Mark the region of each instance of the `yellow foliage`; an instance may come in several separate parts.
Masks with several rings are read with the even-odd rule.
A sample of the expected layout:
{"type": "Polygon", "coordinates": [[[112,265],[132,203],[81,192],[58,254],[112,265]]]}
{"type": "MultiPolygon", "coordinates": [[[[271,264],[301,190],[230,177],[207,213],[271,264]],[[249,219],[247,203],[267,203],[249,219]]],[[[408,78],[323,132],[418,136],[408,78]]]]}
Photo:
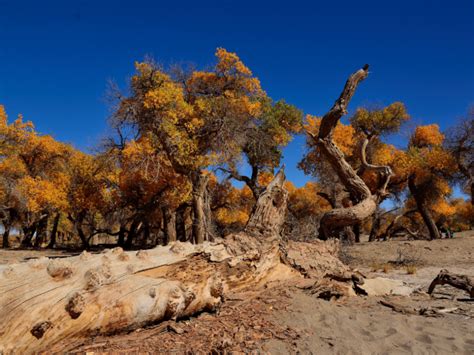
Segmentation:
{"type": "Polygon", "coordinates": [[[449,216],[453,215],[456,211],[455,207],[450,205],[446,200],[443,199],[439,199],[433,203],[432,206],[432,210],[436,215],[441,216],[449,216]]]}
{"type": "Polygon", "coordinates": [[[235,73],[240,74],[246,76],[251,76],[252,74],[249,68],[247,68],[236,54],[229,52],[223,48],[218,48],[215,54],[218,60],[216,67],[216,71],[223,74],[227,75],[231,75],[235,73]]]}
{"type": "Polygon", "coordinates": [[[225,208],[219,208],[215,214],[217,222],[223,225],[231,225],[236,224],[243,227],[247,223],[249,216],[247,211],[225,208]]]}
{"type": "Polygon", "coordinates": [[[411,139],[411,145],[419,148],[429,146],[439,146],[443,143],[444,135],[440,132],[438,124],[432,124],[430,125],[420,126],[416,127],[415,131],[411,139]]]}
{"type": "Polygon", "coordinates": [[[25,176],[18,181],[18,191],[21,193],[22,197],[26,202],[26,206],[30,212],[37,213],[48,209],[57,210],[63,210],[68,207],[67,200],[67,187],[65,179],[58,179],[54,181],[49,181],[38,177],[34,178],[30,176],[25,176]]]}
{"type": "Polygon", "coordinates": [[[358,108],[351,120],[351,124],[359,130],[368,135],[378,135],[395,132],[399,129],[402,123],[407,121],[410,117],[403,103],[399,102],[396,102],[380,110],[369,110],[365,108],[358,108]]]}
{"type": "MultiPolygon", "coordinates": [[[[354,151],[356,144],[355,133],[355,129],[350,125],[345,125],[339,122],[336,127],[334,131],[333,138],[335,143],[339,148],[345,155],[352,155],[354,151]]],[[[321,118],[309,115],[306,115],[306,125],[304,126],[305,130],[317,136],[318,135],[321,122],[321,118]]]]}

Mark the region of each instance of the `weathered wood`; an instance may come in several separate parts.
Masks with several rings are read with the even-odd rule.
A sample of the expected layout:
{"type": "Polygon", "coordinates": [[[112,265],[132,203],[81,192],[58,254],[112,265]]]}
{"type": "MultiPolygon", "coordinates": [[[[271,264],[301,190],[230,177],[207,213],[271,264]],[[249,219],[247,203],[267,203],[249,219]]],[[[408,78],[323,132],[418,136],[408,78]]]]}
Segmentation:
{"type": "Polygon", "coordinates": [[[317,137],[309,132],[307,132],[315,141],[322,154],[328,161],[351,196],[352,200],[356,201],[354,206],[333,209],[325,214],[322,218],[320,223],[319,238],[326,239],[332,236],[332,232],[343,227],[356,225],[374,213],[381,197],[385,195],[385,190],[391,175],[391,171],[389,167],[381,167],[369,164],[365,158],[365,150],[369,140],[362,145],[362,156],[363,164],[366,169],[373,169],[383,173],[385,180],[375,195],[372,194],[369,188],[363,180],[345,159],[344,155],[341,150],[337,147],[333,140],[333,133],[339,121],[347,112],[347,107],[359,83],[365,79],[368,75],[368,70],[369,66],[365,65],[362,69],[358,70],[349,77],[342,92],[331,109],[322,118],[318,136],[317,137]]]}
{"type": "Polygon", "coordinates": [[[194,216],[193,223],[193,238],[195,243],[199,244],[203,243],[206,239],[206,227],[207,225],[205,209],[205,195],[209,178],[204,173],[200,171],[193,174],[192,179],[192,200],[194,216]]]}
{"type": "Polygon", "coordinates": [[[162,210],[164,228],[165,240],[166,244],[168,244],[176,241],[177,239],[176,222],[176,212],[172,210],[168,207],[163,207],[162,210]]]}
{"type": "Polygon", "coordinates": [[[428,291],[429,295],[433,293],[436,286],[439,285],[443,285],[447,284],[454,287],[465,291],[469,294],[470,298],[474,298],[474,280],[466,275],[452,274],[448,270],[444,269],[440,271],[440,272],[432,282],[429,287],[428,291]]]}
{"type": "Polygon", "coordinates": [[[272,181],[258,199],[252,214],[245,228],[245,231],[254,235],[278,235],[284,222],[287,206],[288,193],[284,187],[285,178],[284,169],[282,168],[275,176],[272,181]]]}

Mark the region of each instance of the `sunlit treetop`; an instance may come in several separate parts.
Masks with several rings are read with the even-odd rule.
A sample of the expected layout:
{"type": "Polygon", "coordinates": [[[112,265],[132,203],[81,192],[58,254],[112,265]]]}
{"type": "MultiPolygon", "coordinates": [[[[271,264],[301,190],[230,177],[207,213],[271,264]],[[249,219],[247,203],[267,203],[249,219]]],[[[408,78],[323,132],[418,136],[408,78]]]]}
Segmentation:
{"type": "Polygon", "coordinates": [[[421,148],[428,147],[441,146],[444,140],[444,135],[440,132],[438,124],[432,124],[430,125],[420,126],[416,127],[415,131],[412,136],[410,140],[410,145],[414,147],[421,148]]]}
{"type": "Polygon", "coordinates": [[[370,110],[366,108],[358,108],[355,113],[350,119],[351,125],[357,130],[363,132],[367,137],[378,136],[393,133],[398,131],[403,123],[410,119],[409,115],[404,104],[400,102],[395,102],[381,109],[370,110]]]}
{"type": "Polygon", "coordinates": [[[176,170],[184,173],[202,169],[211,164],[222,164],[238,157],[242,150],[242,144],[247,126],[254,117],[262,114],[262,101],[266,96],[260,85],[259,81],[235,54],[220,48],[216,51],[217,62],[213,70],[184,72],[179,77],[167,74],[159,65],[150,61],[136,64],[137,73],[131,79],[131,97],[122,98],[115,116],[115,124],[129,124],[136,128],[140,135],[152,134],[152,142],[155,149],[164,150],[176,170]]]}

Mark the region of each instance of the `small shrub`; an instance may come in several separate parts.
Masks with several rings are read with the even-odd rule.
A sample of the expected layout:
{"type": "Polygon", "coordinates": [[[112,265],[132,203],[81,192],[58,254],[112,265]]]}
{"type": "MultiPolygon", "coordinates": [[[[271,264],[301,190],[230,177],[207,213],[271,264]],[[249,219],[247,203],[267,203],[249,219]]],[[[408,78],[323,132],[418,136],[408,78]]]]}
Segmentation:
{"type": "Polygon", "coordinates": [[[416,266],[412,265],[408,265],[407,267],[406,265],[406,270],[407,274],[408,274],[412,275],[415,274],[417,270],[416,266]]]}

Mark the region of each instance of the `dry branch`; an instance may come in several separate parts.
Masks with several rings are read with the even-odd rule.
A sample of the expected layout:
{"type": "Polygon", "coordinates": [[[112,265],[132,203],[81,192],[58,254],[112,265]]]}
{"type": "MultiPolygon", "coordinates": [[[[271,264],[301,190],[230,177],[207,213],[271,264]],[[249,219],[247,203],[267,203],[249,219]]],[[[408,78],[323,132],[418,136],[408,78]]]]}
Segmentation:
{"type": "Polygon", "coordinates": [[[466,291],[470,296],[470,298],[474,298],[474,281],[469,277],[465,275],[452,274],[448,270],[444,269],[440,271],[440,272],[432,282],[429,287],[428,292],[430,294],[432,294],[434,290],[437,285],[443,285],[447,284],[456,288],[466,291]]]}

